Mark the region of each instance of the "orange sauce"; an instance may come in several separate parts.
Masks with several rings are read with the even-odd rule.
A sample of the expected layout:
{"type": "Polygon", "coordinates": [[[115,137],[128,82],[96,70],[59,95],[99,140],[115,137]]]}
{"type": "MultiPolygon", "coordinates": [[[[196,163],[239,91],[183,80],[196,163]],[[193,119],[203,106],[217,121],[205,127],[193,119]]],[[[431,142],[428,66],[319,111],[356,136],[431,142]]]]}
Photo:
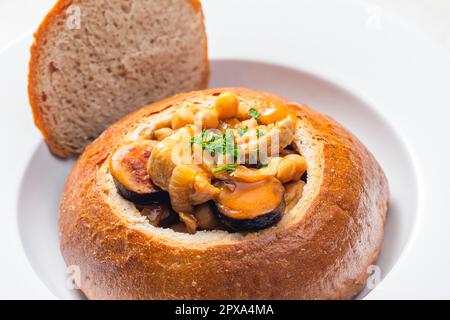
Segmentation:
{"type": "Polygon", "coordinates": [[[289,116],[294,117],[295,119],[295,114],[291,111],[283,106],[274,104],[275,103],[268,102],[263,106],[261,107],[260,112],[260,118],[258,122],[265,125],[280,121],[284,119],[289,116]]]}
{"type": "Polygon", "coordinates": [[[221,192],[218,197],[218,204],[221,206],[222,212],[231,218],[238,219],[253,219],[277,209],[281,203],[284,193],[284,188],[278,180],[270,176],[269,178],[255,182],[234,182],[236,188],[230,188],[226,186],[221,187],[221,192]]]}

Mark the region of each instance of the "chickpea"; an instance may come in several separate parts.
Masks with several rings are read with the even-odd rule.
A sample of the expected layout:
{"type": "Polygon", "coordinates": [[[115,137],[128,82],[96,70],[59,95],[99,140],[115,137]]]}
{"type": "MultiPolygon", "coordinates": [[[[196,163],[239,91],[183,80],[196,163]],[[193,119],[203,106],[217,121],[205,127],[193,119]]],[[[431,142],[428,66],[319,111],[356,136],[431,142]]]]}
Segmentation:
{"type": "Polygon", "coordinates": [[[294,162],[295,168],[295,176],[293,180],[296,181],[300,180],[302,175],[304,174],[307,169],[307,164],[305,159],[301,156],[297,154],[290,154],[285,157],[285,159],[288,159],[294,162]]]}
{"type": "Polygon", "coordinates": [[[194,118],[195,118],[194,114],[191,110],[187,109],[180,109],[175,112],[175,113],[172,118],[171,123],[171,128],[175,130],[183,127],[189,124],[193,124],[194,122],[194,118]]]}
{"type": "Polygon", "coordinates": [[[168,128],[162,128],[157,130],[154,133],[155,138],[159,141],[161,141],[170,136],[175,132],[172,129],[168,128]]]}
{"type": "Polygon", "coordinates": [[[293,161],[287,159],[283,159],[279,165],[277,174],[276,176],[278,180],[283,183],[286,183],[292,180],[292,178],[295,174],[295,167],[293,161]]]}
{"type": "Polygon", "coordinates": [[[277,178],[283,183],[291,181],[299,181],[306,170],[307,166],[306,162],[304,158],[297,154],[290,154],[283,159],[279,165],[277,174],[277,178]]]}
{"type": "Polygon", "coordinates": [[[232,93],[227,92],[223,92],[220,96],[216,98],[214,108],[218,115],[220,119],[226,119],[236,117],[238,110],[239,105],[239,101],[236,95],[232,93]]]}
{"type": "Polygon", "coordinates": [[[157,122],[155,122],[154,127],[155,125],[155,129],[166,128],[164,127],[169,127],[171,126],[171,122],[172,116],[169,114],[165,114],[163,117],[159,118],[157,122]]]}
{"type": "Polygon", "coordinates": [[[213,110],[205,109],[206,110],[201,110],[196,114],[195,119],[195,124],[205,129],[210,129],[217,128],[219,125],[219,120],[217,112],[213,110]]]}

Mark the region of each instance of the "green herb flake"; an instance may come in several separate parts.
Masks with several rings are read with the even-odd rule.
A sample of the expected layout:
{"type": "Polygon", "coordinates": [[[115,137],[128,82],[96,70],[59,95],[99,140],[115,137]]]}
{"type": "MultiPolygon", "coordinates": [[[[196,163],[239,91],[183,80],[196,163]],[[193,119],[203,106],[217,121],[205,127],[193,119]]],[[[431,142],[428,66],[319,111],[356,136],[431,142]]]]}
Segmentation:
{"type": "Polygon", "coordinates": [[[256,130],[256,136],[259,138],[265,135],[265,132],[263,130],[257,129],[256,130]]]}
{"type": "Polygon", "coordinates": [[[228,131],[227,133],[221,134],[211,131],[205,130],[201,133],[191,138],[191,147],[195,144],[201,145],[202,149],[208,152],[212,155],[221,154],[226,155],[230,155],[235,160],[237,159],[238,155],[237,145],[235,143],[234,135],[233,131],[228,131]]]}
{"type": "Polygon", "coordinates": [[[239,135],[242,136],[246,134],[249,128],[248,127],[247,125],[246,127],[242,128],[238,128],[238,130],[237,130],[239,135]]]}
{"type": "Polygon", "coordinates": [[[233,131],[228,131],[227,133],[223,135],[223,148],[222,150],[224,155],[229,154],[231,154],[236,147],[236,145],[234,142],[234,135],[233,131]]]}
{"type": "Polygon", "coordinates": [[[225,165],[218,167],[213,170],[215,174],[216,173],[226,172],[230,173],[234,171],[238,165],[239,164],[228,164],[226,165],[225,165]]]}
{"type": "Polygon", "coordinates": [[[211,153],[213,153],[217,152],[217,150],[222,148],[223,144],[223,136],[212,131],[206,130],[205,129],[202,133],[197,135],[192,138],[191,139],[191,146],[195,144],[202,146],[202,150],[206,150],[211,153]]]}
{"type": "Polygon", "coordinates": [[[254,108],[250,108],[249,111],[249,115],[255,119],[255,120],[259,120],[260,118],[260,113],[254,108]]]}
{"type": "Polygon", "coordinates": [[[201,145],[202,145],[203,139],[203,134],[199,134],[191,138],[191,148],[194,144],[201,145]]]}

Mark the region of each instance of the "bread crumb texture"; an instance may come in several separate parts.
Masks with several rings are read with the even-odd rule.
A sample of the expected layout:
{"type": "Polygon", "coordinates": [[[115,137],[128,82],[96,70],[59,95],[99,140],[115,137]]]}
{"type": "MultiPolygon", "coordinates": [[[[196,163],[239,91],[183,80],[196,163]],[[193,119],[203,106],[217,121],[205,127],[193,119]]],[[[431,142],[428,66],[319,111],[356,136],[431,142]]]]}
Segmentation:
{"type": "Polygon", "coordinates": [[[42,132],[52,152],[62,157],[78,154],[104,130],[125,115],[145,105],[168,97],[177,93],[203,88],[207,85],[209,72],[203,16],[198,0],[82,0],[74,1],[60,0],[42,23],[35,35],[35,42],[31,51],[29,83],[29,93],[36,124],[42,132]]]}

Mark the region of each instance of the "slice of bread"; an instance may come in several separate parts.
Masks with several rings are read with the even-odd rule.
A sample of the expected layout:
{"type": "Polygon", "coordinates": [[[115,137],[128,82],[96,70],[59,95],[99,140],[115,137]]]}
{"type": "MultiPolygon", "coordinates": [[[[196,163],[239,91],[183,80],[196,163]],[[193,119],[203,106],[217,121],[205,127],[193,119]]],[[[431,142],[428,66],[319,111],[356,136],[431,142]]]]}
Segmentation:
{"type": "Polygon", "coordinates": [[[35,34],[35,41],[32,47],[29,75],[29,95],[36,125],[41,131],[51,151],[57,156],[66,157],[78,154],[108,127],[122,117],[142,106],[168,97],[177,93],[204,88],[208,84],[209,68],[206,39],[202,9],[198,0],[59,0],[44,20],[35,34]]]}

